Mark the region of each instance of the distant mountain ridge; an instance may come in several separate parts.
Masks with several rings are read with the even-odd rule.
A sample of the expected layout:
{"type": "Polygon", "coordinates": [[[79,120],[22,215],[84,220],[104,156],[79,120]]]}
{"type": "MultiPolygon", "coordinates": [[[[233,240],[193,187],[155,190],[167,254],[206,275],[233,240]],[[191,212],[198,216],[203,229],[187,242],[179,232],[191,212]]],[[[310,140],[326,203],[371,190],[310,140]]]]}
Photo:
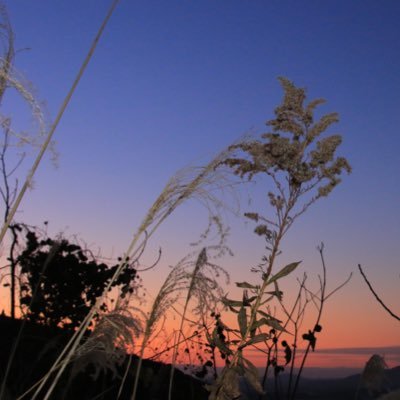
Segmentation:
{"type": "MultiPolygon", "coordinates": [[[[299,383],[299,388],[296,396],[296,400],[354,400],[361,378],[361,373],[357,373],[343,378],[310,378],[302,377],[299,383]]],[[[400,366],[385,370],[385,392],[393,391],[400,388],[400,366]]],[[[241,387],[244,393],[244,399],[251,400],[259,398],[256,392],[248,385],[243,380],[241,387]]],[[[274,379],[268,379],[265,390],[268,395],[268,400],[275,400],[279,398],[278,395],[274,395],[275,389],[274,379]]],[[[361,386],[359,393],[358,400],[369,400],[373,399],[365,388],[361,386]]],[[[284,390],[287,386],[289,375],[284,373],[279,377],[280,387],[284,390]]],[[[281,393],[281,398],[286,398],[281,393]]]]}

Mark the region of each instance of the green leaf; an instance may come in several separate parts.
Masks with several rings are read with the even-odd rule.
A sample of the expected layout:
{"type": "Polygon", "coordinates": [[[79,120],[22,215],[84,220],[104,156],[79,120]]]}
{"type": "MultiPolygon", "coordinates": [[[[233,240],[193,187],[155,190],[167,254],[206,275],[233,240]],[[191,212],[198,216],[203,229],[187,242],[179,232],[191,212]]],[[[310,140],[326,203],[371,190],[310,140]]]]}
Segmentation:
{"type": "Polygon", "coordinates": [[[252,324],[251,330],[255,330],[260,327],[264,325],[268,325],[269,327],[269,319],[265,318],[262,318],[256,321],[252,324]]]}
{"type": "Polygon", "coordinates": [[[225,306],[230,307],[239,307],[243,306],[243,302],[242,301],[232,300],[225,297],[223,297],[222,300],[222,302],[225,306]]]}
{"type": "Polygon", "coordinates": [[[274,283],[275,290],[273,291],[264,292],[267,294],[271,294],[269,295],[276,296],[280,302],[281,301],[282,301],[283,296],[283,292],[279,290],[278,283],[277,281],[272,282],[274,283]]]}
{"type": "MultiPolygon", "coordinates": [[[[271,315],[261,310],[256,311],[261,314],[263,316],[269,319],[272,318],[277,319],[275,318],[271,315]]],[[[277,320],[280,322],[283,322],[281,321],[277,320]]]]}
{"type": "Polygon", "coordinates": [[[232,307],[230,306],[228,306],[229,310],[234,313],[239,313],[239,311],[238,311],[232,307]]]}
{"type": "Polygon", "coordinates": [[[282,331],[289,333],[288,331],[284,329],[284,327],[280,324],[282,321],[268,314],[261,310],[258,310],[258,314],[259,313],[265,317],[266,318],[262,318],[259,320],[254,324],[253,323],[252,329],[258,328],[259,327],[263,325],[267,325],[275,329],[275,330],[282,331]]]}
{"type": "Polygon", "coordinates": [[[249,298],[245,298],[243,301],[243,305],[246,306],[250,306],[253,301],[259,297],[257,296],[253,296],[249,298]]]}
{"type": "Polygon", "coordinates": [[[269,339],[270,337],[270,335],[265,333],[262,333],[255,336],[245,343],[245,346],[242,347],[244,347],[250,345],[261,342],[263,342],[269,339]]]}
{"type": "Polygon", "coordinates": [[[247,330],[247,316],[246,309],[242,306],[238,314],[238,322],[242,338],[244,338],[247,330]]]}
{"type": "Polygon", "coordinates": [[[302,261],[298,262],[295,262],[287,265],[283,268],[278,273],[274,275],[269,279],[268,284],[270,284],[287,275],[294,271],[301,262],[302,261]]]}
{"type": "Polygon", "coordinates": [[[279,320],[274,319],[270,319],[268,320],[267,321],[267,325],[271,327],[276,330],[281,331],[288,333],[290,333],[277,321],[279,320]]]}
{"type": "Polygon", "coordinates": [[[255,331],[255,330],[263,325],[264,325],[263,319],[265,318],[263,318],[259,320],[255,320],[253,323],[251,327],[251,331],[255,331]]]}
{"type": "Polygon", "coordinates": [[[260,287],[255,285],[250,284],[247,282],[235,282],[236,286],[240,288],[251,289],[256,289],[260,287]]]}
{"type": "Polygon", "coordinates": [[[278,297],[278,298],[282,296],[283,294],[283,292],[281,291],[278,292],[274,291],[267,291],[263,293],[267,294],[271,294],[270,295],[278,297]]]}

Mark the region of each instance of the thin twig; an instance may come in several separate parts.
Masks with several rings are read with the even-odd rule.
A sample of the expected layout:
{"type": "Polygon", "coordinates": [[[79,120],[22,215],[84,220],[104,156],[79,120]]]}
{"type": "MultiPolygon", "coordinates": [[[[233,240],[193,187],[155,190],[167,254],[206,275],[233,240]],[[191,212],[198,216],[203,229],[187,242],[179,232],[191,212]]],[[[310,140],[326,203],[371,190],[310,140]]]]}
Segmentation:
{"type": "Polygon", "coordinates": [[[376,299],[381,305],[391,316],[399,321],[400,321],[400,317],[395,314],[387,307],[374,290],[372,286],[368,280],[365,274],[362,269],[360,264],[358,264],[358,269],[359,267],[360,272],[368,286],[371,292],[372,292],[376,299]]]}
{"type": "MultiPolygon", "coordinates": [[[[323,272],[322,278],[320,278],[321,292],[320,307],[319,305],[318,314],[316,320],[315,326],[312,332],[313,336],[316,332],[316,327],[319,326],[320,321],[322,314],[323,309],[325,300],[326,280],[327,279],[326,274],[326,270],[327,271],[323,254],[324,246],[322,242],[318,249],[320,254],[323,272]]],[[[291,396],[291,400],[295,400],[295,397],[300,379],[307,357],[312,346],[311,340],[310,339],[307,346],[299,369],[291,396]]],[[[313,349],[314,351],[314,346],[313,349]]]]}

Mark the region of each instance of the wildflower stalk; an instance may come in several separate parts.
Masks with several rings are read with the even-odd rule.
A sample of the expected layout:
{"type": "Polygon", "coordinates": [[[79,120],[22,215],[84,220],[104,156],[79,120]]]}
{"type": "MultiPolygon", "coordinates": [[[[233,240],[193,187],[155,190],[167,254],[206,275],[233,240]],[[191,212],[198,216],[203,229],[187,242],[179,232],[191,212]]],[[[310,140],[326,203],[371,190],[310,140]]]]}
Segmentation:
{"type": "MultiPolygon", "coordinates": [[[[307,211],[312,204],[319,199],[328,195],[340,181],[339,176],[343,171],[350,172],[351,168],[346,159],[342,157],[335,158],[335,152],[341,141],[341,136],[335,135],[320,139],[319,136],[332,124],[338,121],[338,115],[334,113],[325,115],[318,121],[314,123],[313,110],[324,101],[318,98],[305,105],[305,89],[299,88],[285,78],[279,78],[284,91],[283,103],[275,109],[276,118],[267,122],[273,131],[262,135],[263,140],[248,140],[232,147],[245,155],[226,159],[223,164],[231,167],[236,175],[250,179],[259,174],[267,174],[275,185],[275,192],[268,192],[269,202],[275,213],[275,220],[264,217],[254,212],[245,213],[246,217],[258,223],[255,229],[256,234],[265,238],[267,244],[268,256],[264,256],[261,264],[251,270],[262,275],[259,285],[240,281],[237,286],[244,289],[242,302],[225,298],[224,304],[238,315],[240,339],[231,342],[216,332],[214,340],[226,359],[226,366],[211,388],[210,400],[223,400],[240,396],[238,376],[243,375],[256,390],[261,393],[263,389],[259,381],[258,372],[255,366],[243,356],[243,349],[250,345],[268,340],[274,340],[275,348],[277,338],[261,331],[267,325],[275,331],[285,331],[279,320],[260,309],[276,296],[280,301],[282,295],[278,287],[278,281],[293,272],[301,262],[295,262],[287,265],[277,273],[273,273],[283,237],[296,219],[307,211]],[[276,287],[274,292],[266,292],[269,285],[276,287]],[[250,307],[250,315],[246,314],[250,307]],[[253,295],[248,296],[248,290],[253,295]]],[[[276,365],[278,373],[281,368],[276,365]]],[[[228,332],[233,330],[227,327],[228,332]]]]}
{"type": "MultiPolygon", "coordinates": [[[[279,245],[286,231],[288,221],[288,217],[291,207],[289,206],[286,210],[282,218],[271,252],[265,274],[263,274],[263,279],[261,287],[257,291],[258,295],[254,303],[251,307],[251,312],[249,321],[247,322],[247,326],[244,333],[242,333],[241,339],[237,345],[237,349],[241,349],[246,347],[249,341],[254,334],[254,326],[257,318],[258,312],[265,299],[264,294],[267,288],[270,284],[270,279],[275,260],[279,251],[279,245]]],[[[224,389],[224,382],[231,367],[237,365],[239,360],[243,356],[241,351],[236,351],[230,360],[229,366],[225,367],[221,375],[218,379],[220,385],[211,393],[210,400],[214,400],[224,399],[224,394],[220,391],[224,389]]]]}

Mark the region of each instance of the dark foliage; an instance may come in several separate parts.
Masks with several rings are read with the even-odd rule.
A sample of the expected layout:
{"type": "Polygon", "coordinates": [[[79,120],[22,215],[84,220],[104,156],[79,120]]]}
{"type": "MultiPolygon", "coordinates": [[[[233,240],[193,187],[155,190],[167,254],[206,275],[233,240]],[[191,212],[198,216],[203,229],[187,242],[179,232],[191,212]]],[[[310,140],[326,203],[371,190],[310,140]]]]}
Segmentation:
{"type": "MultiPolygon", "coordinates": [[[[21,309],[28,320],[49,326],[70,329],[78,327],[98,298],[103,292],[117,270],[118,265],[110,266],[104,263],[97,262],[90,252],[84,250],[80,245],[70,243],[67,239],[56,240],[49,238],[41,238],[37,231],[25,227],[26,232],[25,236],[26,240],[25,248],[18,257],[17,261],[20,267],[21,276],[20,299],[21,309]]],[[[126,265],[124,270],[113,283],[111,287],[119,287],[123,295],[134,290],[136,273],[135,269],[126,259],[126,265]]],[[[107,311],[107,306],[104,300],[100,306],[101,311],[107,311]]]]}

